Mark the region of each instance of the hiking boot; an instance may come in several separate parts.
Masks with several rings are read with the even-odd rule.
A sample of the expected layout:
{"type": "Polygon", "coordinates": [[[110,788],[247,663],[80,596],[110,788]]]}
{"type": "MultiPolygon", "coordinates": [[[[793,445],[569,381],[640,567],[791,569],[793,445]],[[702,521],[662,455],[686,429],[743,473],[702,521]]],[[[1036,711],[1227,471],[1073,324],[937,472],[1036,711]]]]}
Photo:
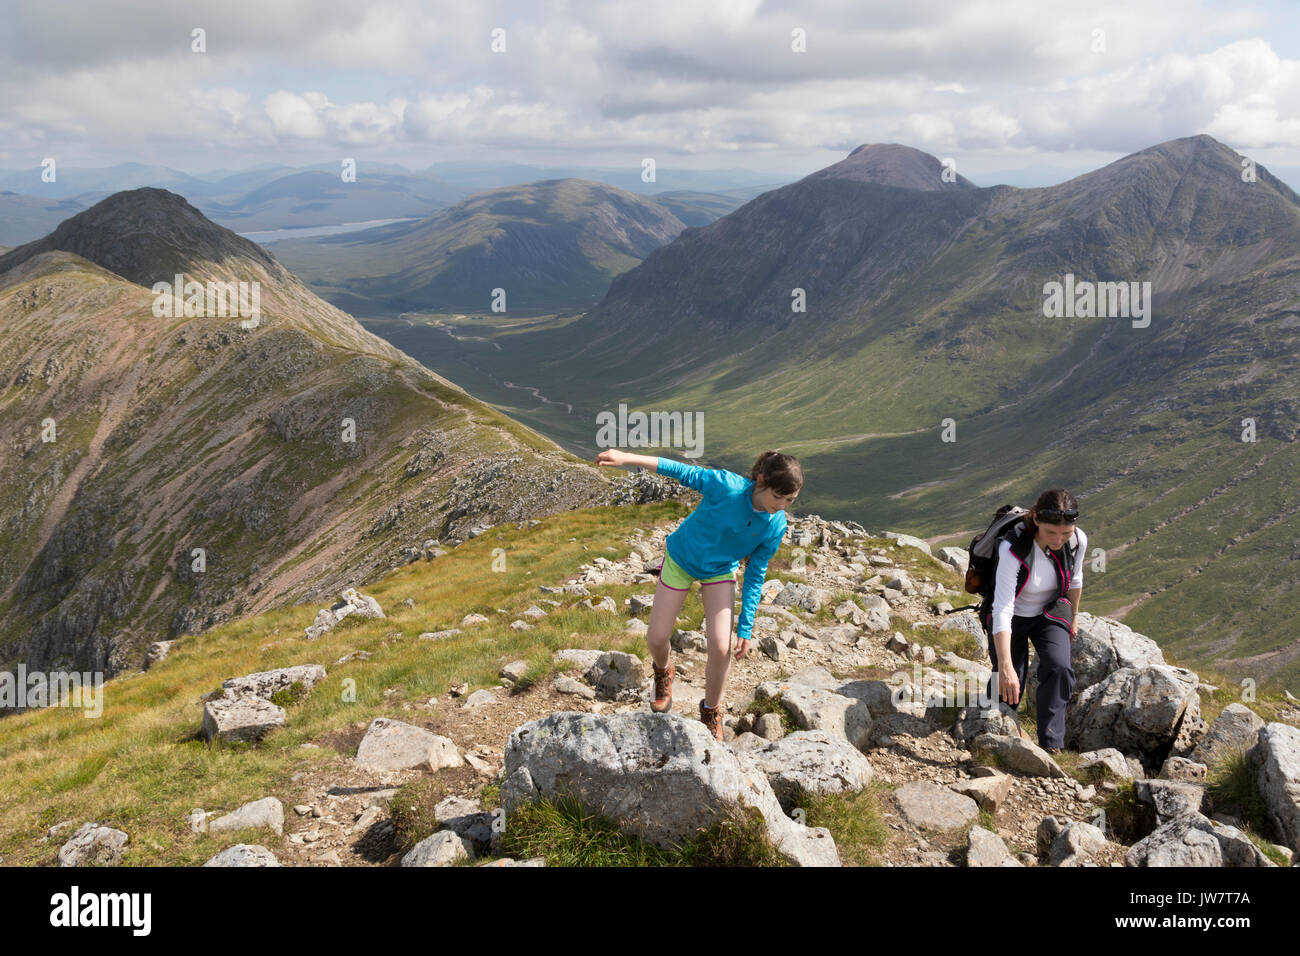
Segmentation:
{"type": "Polygon", "coordinates": [[[653,712],[662,713],[670,710],[672,701],[672,685],[675,669],[671,659],[666,668],[662,669],[651,660],[654,676],[653,698],[651,708],[653,712]]]}
{"type": "Polygon", "coordinates": [[[723,731],[719,707],[708,708],[702,699],[700,705],[700,718],[706,728],[719,742],[723,742],[723,731]]]}

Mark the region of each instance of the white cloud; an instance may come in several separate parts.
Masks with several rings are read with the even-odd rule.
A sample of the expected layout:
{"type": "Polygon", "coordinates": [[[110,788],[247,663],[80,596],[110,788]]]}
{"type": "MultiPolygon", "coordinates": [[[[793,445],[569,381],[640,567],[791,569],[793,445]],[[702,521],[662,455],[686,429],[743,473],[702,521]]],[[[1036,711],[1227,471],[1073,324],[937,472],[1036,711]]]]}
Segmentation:
{"type": "Polygon", "coordinates": [[[498,0],[449,0],[432,10],[415,0],[359,5],[341,0],[233,0],[201,11],[130,0],[116,6],[55,1],[20,6],[0,29],[0,53],[13,65],[0,78],[0,165],[27,165],[30,151],[56,146],[74,154],[95,150],[124,159],[184,155],[210,166],[212,151],[372,149],[380,153],[431,145],[441,148],[550,149],[667,156],[756,151],[842,151],[863,142],[900,141],[937,153],[1021,156],[1079,151],[1129,152],[1178,136],[1207,131],[1238,149],[1300,147],[1300,62],[1280,56],[1268,39],[1278,27],[1258,14],[1180,0],[1078,4],[1064,0],[916,0],[882,9],[823,1],[731,0],[724,2],[614,0],[580,7],[558,0],[521,5],[498,0]],[[189,53],[188,31],[197,24],[208,30],[208,54],[189,53]],[[491,54],[489,31],[496,25],[508,30],[508,53],[491,54]],[[809,53],[790,52],[790,29],[808,29],[809,53]],[[1105,53],[1091,50],[1094,28],[1106,32],[1105,53]]]}

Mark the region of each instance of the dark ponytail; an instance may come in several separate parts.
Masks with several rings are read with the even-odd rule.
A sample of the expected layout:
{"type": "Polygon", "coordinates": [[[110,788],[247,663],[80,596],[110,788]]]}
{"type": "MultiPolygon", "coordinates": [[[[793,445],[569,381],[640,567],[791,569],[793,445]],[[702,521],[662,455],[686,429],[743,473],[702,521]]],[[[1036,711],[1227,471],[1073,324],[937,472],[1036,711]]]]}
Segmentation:
{"type": "Polygon", "coordinates": [[[764,485],[783,497],[797,493],[802,487],[804,480],[802,469],[797,459],[793,456],[770,450],[761,454],[754,463],[750,476],[756,483],[761,477],[764,485]]]}
{"type": "MultiPolygon", "coordinates": [[[[1078,512],[1078,506],[1076,498],[1065,489],[1052,489],[1043,492],[1036,501],[1031,511],[1037,513],[1048,510],[1053,510],[1065,512],[1078,512]]],[[[1023,519],[1027,531],[1030,536],[1037,535],[1038,525],[1027,512],[1023,519]]],[[[1073,523],[1071,522],[1056,522],[1060,523],[1073,523]]]]}

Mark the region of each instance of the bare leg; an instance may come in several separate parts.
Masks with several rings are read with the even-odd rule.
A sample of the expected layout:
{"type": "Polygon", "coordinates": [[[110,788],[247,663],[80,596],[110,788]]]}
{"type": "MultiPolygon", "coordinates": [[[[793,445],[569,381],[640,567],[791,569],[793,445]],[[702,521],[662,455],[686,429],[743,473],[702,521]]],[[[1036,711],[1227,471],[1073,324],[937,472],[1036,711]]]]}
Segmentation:
{"type": "Polygon", "coordinates": [[[670,658],[670,637],[685,601],[688,592],[676,590],[664,584],[660,581],[656,589],[646,635],[647,646],[654,661],[660,668],[666,667],[670,658]]]}
{"type": "Polygon", "coordinates": [[[731,660],[730,650],[735,590],[734,581],[702,585],[702,600],[704,605],[708,651],[706,671],[705,705],[712,701],[713,708],[719,706],[731,660]]]}

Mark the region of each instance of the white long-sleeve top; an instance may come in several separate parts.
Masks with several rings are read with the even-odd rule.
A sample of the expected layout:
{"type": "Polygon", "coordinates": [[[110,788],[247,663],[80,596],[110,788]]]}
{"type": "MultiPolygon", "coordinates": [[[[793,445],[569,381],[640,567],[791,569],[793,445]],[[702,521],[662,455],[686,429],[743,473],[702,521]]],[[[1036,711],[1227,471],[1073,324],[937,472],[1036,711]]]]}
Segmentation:
{"type": "MultiPolygon", "coordinates": [[[[1058,581],[1054,559],[1036,543],[1031,546],[1029,562],[1030,572],[1023,589],[1017,597],[1015,590],[1020,564],[1012,555],[1010,541],[1004,538],[999,544],[999,558],[996,575],[992,617],[992,632],[1011,631],[1012,616],[1034,616],[1042,612],[1056,593],[1058,581]]],[[[1087,550],[1087,535],[1076,526],[1077,549],[1071,574],[1070,589],[1081,588],[1083,581],[1083,560],[1087,550]]]]}

